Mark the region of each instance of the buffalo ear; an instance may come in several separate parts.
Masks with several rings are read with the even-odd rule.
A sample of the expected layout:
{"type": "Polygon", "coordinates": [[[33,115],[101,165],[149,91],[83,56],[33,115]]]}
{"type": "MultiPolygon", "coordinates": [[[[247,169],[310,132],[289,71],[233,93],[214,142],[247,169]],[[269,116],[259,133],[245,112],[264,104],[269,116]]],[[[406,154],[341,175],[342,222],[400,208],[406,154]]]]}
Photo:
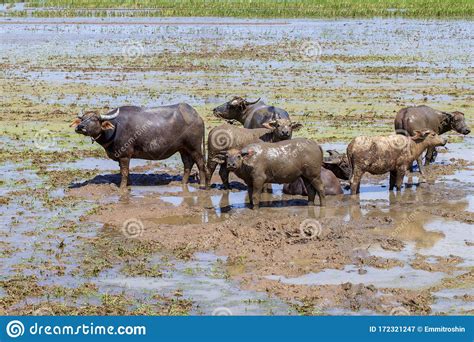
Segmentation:
{"type": "Polygon", "coordinates": [[[102,130],[106,130],[113,129],[116,127],[109,121],[105,121],[101,123],[101,126],[102,130]]]}
{"type": "Polygon", "coordinates": [[[262,124],[263,127],[271,130],[272,129],[274,128],[267,122],[266,122],[262,124]]]}
{"type": "Polygon", "coordinates": [[[304,126],[301,123],[295,122],[291,124],[292,130],[295,131],[296,131],[302,128],[304,126]]]}
{"type": "Polygon", "coordinates": [[[80,118],[76,118],[70,125],[70,127],[75,127],[80,124],[82,120],[80,118]]]}
{"type": "Polygon", "coordinates": [[[427,135],[429,135],[431,131],[429,130],[415,130],[414,133],[414,135],[410,138],[415,141],[423,140],[425,139],[427,135]]]}
{"type": "Polygon", "coordinates": [[[211,160],[219,164],[223,164],[224,163],[226,159],[226,155],[221,153],[216,155],[211,159],[211,160]]]}

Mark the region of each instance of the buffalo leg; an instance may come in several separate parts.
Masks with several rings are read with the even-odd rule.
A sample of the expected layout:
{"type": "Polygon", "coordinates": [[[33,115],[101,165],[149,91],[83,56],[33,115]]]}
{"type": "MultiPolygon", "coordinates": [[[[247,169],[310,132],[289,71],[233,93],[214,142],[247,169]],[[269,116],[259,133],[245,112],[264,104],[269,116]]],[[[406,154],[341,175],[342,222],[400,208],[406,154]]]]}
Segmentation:
{"type": "MultiPolygon", "coordinates": [[[[209,157],[207,164],[207,179],[206,181],[209,186],[210,186],[212,177],[218,164],[217,162],[210,160],[211,158],[209,157]]],[[[221,163],[221,167],[222,169],[222,165],[221,163]]]]}
{"type": "Polygon", "coordinates": [[[307,179],[305,182],[305,185],[307,189],[308,195],[308,204],[311,205],[315,205],[314,201],[316,193],[317,193],[320,201],[320,206],[324,206],[325,204],[325,193],[323,184],[320,177],[316,176],[311,179],[307,179]]]}
{"type": "Polygon", "coordinates": [[[253,184],[252,185],[252,204],[254,209],[259,209],[260,205],[260,198],[264,185],[264,181],[262,180],[254,180],[253,184]]]}
{"type": "Polygon", "coordinates": [[[248,189],[248,194],[250,206],[253,206],[253,187],[251,185],[247,185],[248,189]]]}
{"type": "Polygon", "coordinates": [[[221,179],[225,190],[230,188],[229,181],[229,173],[225,165],[221,164],[220,166],[219,173],[221,179]]]}
{"type": "Polygon", "coordinates": [[[199,171],[200,185],[201,188],[207,188],[208,184],[207,179],[207,171],[203,156],[201,152],[199,151],[194,151],[190,154],[193,160],[197,165],[199,171]]]}
{"type": "Polygon", "coordinates": [[[363,174],[362,170],[361,170],[356,167],[353,168],[355,169],[353,169],[350,181],[351,195],[358,194],[360,191],[360,184],[363,174]]]}
{"type": "Polygon", "coordinates": [[[401,191],[401,186],[402,188],[403,181],[405,174],[405,170],[399,169],[396,172],[396,183],[397,191],[401,191]]]}
{"type": "Polygon", "coordinates": [[[427,150],[425,157],[425,165],[429,165],[430,163],[434,162],[435,156],[436,151],[434,147],[429,147],[427,150]]]}
{"type": "Polygon", "coordinates": [[[126,188],[129,183],[129,172],[130,158],[121,158],[120,157],[119,162],[121,177],[120,188],[126,188]]]}
{"type": "Polygon", "coordinates": [[[308,199],[308,205],[313,205],[315,204],[314,201],[316,193],[316,191],[312,184],[310,180],[304,177],[302,177],[304,185],[305,185],[307,191],[308,199]]]}
{"type": "Polygon", "coordinates": [[[184,151],[182,151],[181,153],[180,151],[182,161],[184,166],[184,172],[182,180],[183,185],[188,183],[192,167],[193,167],[194,163],[194,161],[190,154],[184,151]]]}
{"type": "Polygon", "coordinates": [[[396,170],[391,170],[390,172],[389,185],[389,189],[390,191],[393,190],[394,187],[396,182],[397,174],[396,170]]]}

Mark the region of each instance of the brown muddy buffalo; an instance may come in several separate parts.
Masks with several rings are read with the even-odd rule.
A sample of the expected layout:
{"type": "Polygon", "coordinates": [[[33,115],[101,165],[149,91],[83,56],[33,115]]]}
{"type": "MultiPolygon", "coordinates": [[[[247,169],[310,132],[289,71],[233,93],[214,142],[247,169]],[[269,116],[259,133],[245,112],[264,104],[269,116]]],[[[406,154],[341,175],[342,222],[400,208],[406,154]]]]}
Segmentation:
{"type": "Polygon", "coordinates": [[[203,154],[204,125],[203,121],[195,109],[187,104],[178,104],[153,108],[145,108],[133,106],[125,106],[115,109],[104,115],[100,115],[95,112],[89,112],[78,116],[70,126],[75,126],[76,132],[90,137],[104,148],[109,158],[119,162],[121,177],[120,187],[125,188],[128,183],[130,159],[134,158],[150,160],[160,160],[168,158],[179,151],[184,165],[183,183],[187,183],[193,166],[196,162],[199,170],[201,186],[205,187],[206,175],[206,169],[203,154]]]}
{"type": "Polygon", "coordinates": [[[247,184],[251,206],[259,209],[260,196],[265,183],[275,183],[282,184],[295,182],[294,181],[301,176],[308,191],[308,205],[314,205],[314,200],[317,192],[322,207],[325,203],[325,193],[321,178],[322,150],[318,144],[311,140],[300,138],[288,140],[273,143],[262,142],[251,144],[240,150],[233,149],[228,151],[224,154],[220,155],[218,160],[221,164],[225,162],[228,170],[232,171],[247,184]]]}
{"type": "Polygon", "coordinates": [[[416,130],[413,136],[409,137],[398,135],[366,137],[357,137],[351,141],[347,148],[347,156],[352,168],[352,173],[350,181],[351,190],[351,194],[359,193],[360,189],[360,182],[363,175],[366,171],[372,174],[382,174],[390,172],[390,191],[396,186],[397,190],[401,190],[402,181],[407,169],[421,154],[426,148],[440,146],[446,144],[447,140],[431,130],[416,130]]]}
{"type": "MultiPolygon", "coordinates": [[[[301,129],[302,125],[286,119],[277,119],[263,124],[264,128],[248,129],[229,124],[223,124],[214,128],[209,132],[207,141],[208,147],[208,159],[207,163],[208,175],[207,183],[210,184],[211,179],[218,163],[216,162],[215,157],[220,154],[230,149],[241,149],[249,144],[262,141],[267,142],[274,142],[291,139],[293,130],[301,129]]],[[[225,189],[229,188],[229,173],[225,165],[221,163],[219,173],[225,189]]]]}
{"type": "Polygon", "coordinates": [[[235,120],[241,122],[245,128],[262,128],[264,123],[278,119],[290,119],[289,114],[283,109],[267,105],[259,99],[253,102],[248,101],[240,97],[234,97],[233,99],[213,109],[214,116],[227,120],[235,120]]]}
{"type": "MultiPolygon", "coordinates": [[[[339,179],[335,176],[333,172],[322,167],[321,170],[321,179],[324,187],[325,195],[338,195],[343,194],[343,192],[339,179]]],[[[307,196],[307,191],[304,182],[301,178],[299,178],[292,183],[284,184],[283,189],[284,194],[294,195],[298,195],[307,196]]]]}
{"type": "MultiPolygon", "coordinates": [[[[429,129],[438,134],[442,134],[452,130],[464,135],[470,134],[470,130],[466,124],[464,114],[457,111],[451,113],[439,111],[425,105],[409,107],[402,109],[398,112],[394,122],[396,133],[413,136],[415,131],[429,129]]],[[[425,165],[427,165],[435,160],[435,147],[429,147],[425,157],[425,165]]],[[[416,160],[421,173],[423,173],[421,156],[416,160]]]]}

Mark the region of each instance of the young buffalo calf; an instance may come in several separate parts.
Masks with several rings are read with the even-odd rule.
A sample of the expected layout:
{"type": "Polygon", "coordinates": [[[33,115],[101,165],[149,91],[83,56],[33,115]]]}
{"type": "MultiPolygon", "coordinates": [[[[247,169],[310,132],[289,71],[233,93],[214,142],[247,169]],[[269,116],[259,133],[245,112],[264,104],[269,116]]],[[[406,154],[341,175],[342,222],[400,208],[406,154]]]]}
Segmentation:
{"type": "Polygon", "coordinates": [[[366,171],[372,174],[383,174],[390,171],[390,191],[396,186],[397,190],[401,190],[402,181],[407,169],[420,155],[426,148],[440,146],[446,144],[447,140],[431,130],[416,130],[413,136],[409,137],[401,135],[380,136],[372,137],[358,137],[352,140],[347,149],[347,156],[352,168],[352,173],[350,181],[351,185],[351,194],[359,193],[360,189],[360,182],[363,175],[366,171]]]}
{"type": "Polygon", "coordinates": [[[251,204],[256,208],[259,208],[260,196],[265,183],[277,183],[281,184],[294,182],[298,177],[302,177],[308,193],[308,204],[313,206],[316,193],[318,194],[321,206],[325,205],[325,194],[321,178],[322,151],[320,147],[315,141],[299,138],[292,140],[287,140],[274,143],[267,143],[263,142],[251,144],[240,150],[232,149],[214,159],[220,163],[226,162],[227,169],[234,172],[238,177],[244,180],[247,185],[251,204]]]}
{"type": "MultiPolygon", "coordinates": [[[[274,142],[291,139],[293,131],[300,129],[302,126],[300,123],[292,122],[286,119],[277,119],[263,124],[264,128],[249,129],[229,124],[223,124],[214,128],[209,132],[208,139],[208,160],[207,164],[208,174],[208,184],[210,184],[212,176],[218,164],[215,160],[215,156],[222,154],[231,149],[235,149],[239,150],[250,144],[262,141],[269,142],[274,142]]],[[[219,173],[225,189],[229,188],[229,174],[226,166],[222,164],[219,173]]]]}

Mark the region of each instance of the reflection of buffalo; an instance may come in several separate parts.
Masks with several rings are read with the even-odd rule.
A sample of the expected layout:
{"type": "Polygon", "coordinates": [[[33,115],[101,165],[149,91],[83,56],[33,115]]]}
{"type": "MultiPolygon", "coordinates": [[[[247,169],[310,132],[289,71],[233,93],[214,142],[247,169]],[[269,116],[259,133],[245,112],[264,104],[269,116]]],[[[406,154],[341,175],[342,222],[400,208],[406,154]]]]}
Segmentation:
{"type": "Polygon", "coordinates": [[[204,123],[196,110],[189,105],[184,103],[174,105],[149,108],[130,106],[124,106],[116,109],[104,115],[100,115],[94,112],[79,115],[73,123],[76,132],[90,137],[104,148],[109,158],[119,162],[121,177],[120,188],[126,187],[128,180],[130,159],[134,158],[150,160],[160,160],[168,158],[179,151],[184,165],[183,183],[187,183],[192,167],[196,163],[200,172],[200,182],[203,187],[206,180],[206,171],[203,154],[204,123]]]}

